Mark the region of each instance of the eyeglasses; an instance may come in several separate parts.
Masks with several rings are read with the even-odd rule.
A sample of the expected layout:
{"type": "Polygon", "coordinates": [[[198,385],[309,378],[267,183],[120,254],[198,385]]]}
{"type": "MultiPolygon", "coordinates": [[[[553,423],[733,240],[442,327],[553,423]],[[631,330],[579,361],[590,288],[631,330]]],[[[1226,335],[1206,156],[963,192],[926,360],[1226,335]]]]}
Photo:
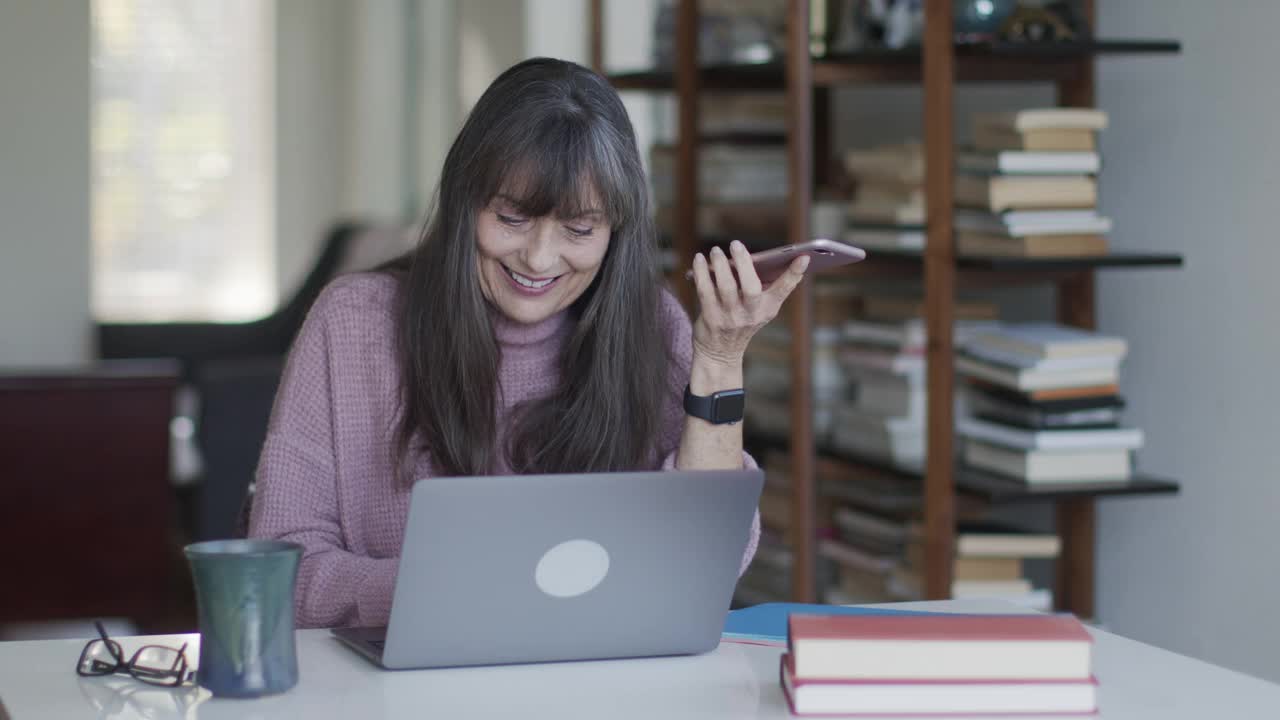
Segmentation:
{"type": "Polygon", "coordinates": [[[162,686],[178,686],[190,680],[195,673],[190,669],[185,654],[186,642],[179,649],[157,645],[144,645],[127,662],[119,644],[108,637],[104,627],[100,622],[94,622],[100,638],[92,640],[82,650],[77,666],[77,674],[83,676],[98,676],[125,673],[142,682],[162,686]]]}

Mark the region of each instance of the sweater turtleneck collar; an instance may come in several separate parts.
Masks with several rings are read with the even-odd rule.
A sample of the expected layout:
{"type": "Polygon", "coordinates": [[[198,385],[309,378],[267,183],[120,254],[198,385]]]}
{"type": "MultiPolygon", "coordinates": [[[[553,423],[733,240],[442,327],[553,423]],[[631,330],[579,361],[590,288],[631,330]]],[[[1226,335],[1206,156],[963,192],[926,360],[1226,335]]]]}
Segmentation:
{"type": "Polygon", "coordinates": [[[553,338],[569,324],[569,310],[563,310],[539,322],[531,324],[521,323],[510,319],[495,307],[489,305],[489,313],[496,340],[503,346],[530,346],[538,344],[553,338]]]}

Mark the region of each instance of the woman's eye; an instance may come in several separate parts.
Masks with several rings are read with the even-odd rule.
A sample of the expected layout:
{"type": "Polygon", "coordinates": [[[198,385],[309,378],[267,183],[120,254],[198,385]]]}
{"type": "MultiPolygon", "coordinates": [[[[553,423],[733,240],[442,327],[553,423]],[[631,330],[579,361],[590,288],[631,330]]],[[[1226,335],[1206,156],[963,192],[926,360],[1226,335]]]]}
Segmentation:
{"type": "Polygon", "coordinates": [[[587,237],[591,235],[594,229],[592,226],[584,227],[566,226],[566,228],[570,233],[576,237],[587,237]]]}
{"type": "Polygon", "coordinates": [[[518,216],[505,215],[500,213],[495,213],[499,221],[509,226],[518,227],[525,223],[525,218],[518,216]]]}

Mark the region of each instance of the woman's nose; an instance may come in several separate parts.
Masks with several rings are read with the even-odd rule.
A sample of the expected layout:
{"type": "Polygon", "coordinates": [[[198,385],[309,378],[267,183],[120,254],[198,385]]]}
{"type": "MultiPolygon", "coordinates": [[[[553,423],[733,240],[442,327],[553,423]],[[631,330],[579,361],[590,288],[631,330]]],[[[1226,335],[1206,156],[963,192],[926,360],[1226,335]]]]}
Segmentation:
{"type": "Polygon", "coordinates": [[[550,273],[555,267],[557,258],[554,234],[554,223],[541,219],[537,224],[526,248],[524,261],[529,270],[539,277],[550,273]]]}

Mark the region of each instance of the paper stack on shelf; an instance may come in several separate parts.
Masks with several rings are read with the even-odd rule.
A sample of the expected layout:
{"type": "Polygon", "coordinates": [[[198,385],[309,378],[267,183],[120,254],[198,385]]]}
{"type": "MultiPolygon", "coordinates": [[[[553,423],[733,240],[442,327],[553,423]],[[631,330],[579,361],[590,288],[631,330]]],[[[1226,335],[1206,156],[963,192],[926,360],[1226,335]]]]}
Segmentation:
{"type": "MultiPolygon", "coordinates": [[[[782,143],[769,141],[743,142],[739,133],[736,141],[723,139],[701,145],[698,155],[698,225],[700,234],[715,236],[735,234],[734,230],[744,227],[757,227],[759,235],[772,237],[785,232],[788,185],[786,148],[782,143]]],[[[655,222],[660,236],[670,237],[675,221],[676,165],[677,147],[672,144],[654,144],[650,151],[650,177],[655,207],[655,222]]]]}
{"type": "Polygon", "coordinates": [[[754,605],[769,602],[785,601],[791,597],[791,568],[793,561],[792,549],[772,530],[762,530],[756,553],[750,565],[740,578],[734,595],[744,604],[754,605]]]}
{"type": "Polygon", "coordinates": [[[1120,427],[1119,422],[1123,401],[1118,391],[1120,365],[1128,349],[1124,339],[1054,324],[1007,325],[994,332],[977,336],[966,342],[955,367],[970,382],[971,417],[960,418],[957,430],[964,439],[964,462],[979,469],[1020,479],[1032,484],[1125,481],[1131,477],[1131,452],[1143,446],[1142,430],[1120,427]]]}
{"type": "MultiPolygon", "coordinates": [[[[770,450],[760,459],[766,478],[759,505],[762,533],[756,555],[740,579],[735,595],[741,602],[752,604],[785,600],[791,597],[791,567],[793,562],[792,499],[789,454],[780,450],[770,450]]],[[[819,497],[816,502],[815,529],[821,538],[829,533],[832,501],[819,497]]]]}
{"type": "MultiPolygon", "coordinates": [[[[923,466],[926,448],[926,396],[925,358],[926,332],[920,298],[871,295],[865,298],[863,317],[846,323],[844,328],[847,345],[839,354],[840,362],[854,387],[853,402],[836,411],[831,430],[831,445],[839,450],[885,462],[904,469],[917,470],[923,466]]],[[[959,301],[956,305],[955,333],[958,342],[972,333],[996,328],[996,308],[991,302],[959,301]]],[[[957,401],[963,403],[963,396],[957,394],[957,401]]]]}
{"type": "Polygon", "coordinates": [[[845,168],[856,184],[854,199],[848,210],[848,226],[843,238],[848,243],[867,249],[921,250],[925,241],[924,162],[923,147],[917,140],[901,143],[847,151],[844,157],[845,168]]]}
{"type": "Polygon", "coordinates": [[[958,153],[956,160],[955,201],[957,208],[955,221],[957,253],[964,255],[1027,257],[1059,257],[1100,255],[1107,253],[1111,221],[1097,213],[1097,174],[1101,167],[1095,135],[1108,124],[1105,111],[1075,108],[1026,109],[1011,113],[977,113],[973,120],[974,148],[958,153]]]}
{"type": "MultiPolygon", "coordinates": [[[[759,331],[748,347],[743,380],[749,395],[745,411],[748,429],[752,434],[786,440],[791,424],[791,354],[792,336],[784,313],[759,331]]],[[[843,342],[841,323],[859,308],[859,297],[854,287],[846,282],[817,282],[814,292],[811,381],[814,413],[813,426],[815,439],[825,439],[832,426],[835,412],[848,398],[848,379],[838,359],[838,352],[843,342]]]]}
{"type": "Polygon", "coordinates": [[[700,98],[699,107],[699,121],[702,141],[737,141],[748,144],[772,143],[784,143],[787,129],[787,110],[786,97],[783,92],[741,92],[729,94],[717,94],[700,98]]]}
{"type": "Polygon", "coordinates": [[[788,475],[788,456],[784,453],[773,450],[758,460],[765,473],[765,484],[760,498],[761,534],[756,554],[747,569],[740,578],[734,596],[745,605],[784,600],[790,597],[790,579],[793,556],[791,545],[787,539],[791,528],[790,495],[790,483],[788,475]]]}
{"type": "MultiPolygon", "coordinates": [[[[840,604],[913,600],[922,598],[923,549],[919,513],[878,512],[854,503],[841,503],[831,508],[832,537],[819,541],[818,556],[832,564],[835,582],[822,595],[827,602],[840,604]]],[[[995,597],[1037,609],[1049,609],[1052,598],[1047,590],[1034,588],[1024,572],[1024,559],[1052,559],[1060,553],[1057,536],[1026,533],[1008,527],[974,520],[985,512],[984,504],[961,494],[956,505],[959,522],[951,592],[956,598],[995,597]]]]}
{"type": "MultiPolygon", "coordinates": [[[[827,455],[820,454],[816,460],[815,471],[824,519],[831,529],[818,544],[819,576],[830,578],[830,583],[820,586],[820,597],[829,604],[846,604],[892,601],[899,599],[890,584],[893,573],[905,560],[905,553],[911,538],[910,529],[924,513],[923,484],[919,478],[885,468],[827,455]]],[[[987,512],[987,503],[974,495],[959,490],[955,496],[955,513],[960,522],[980,518],[987,512]]]]}
{"type": "Polygon", "coordinates": [[[818,548],[819,555],[832,564],[835,582],[823,595],[827,602],[850,603],[891,602],[895,599],[889,588],[891,575],[902,559],[907,533],[907,524],[902,518],[880,515],[870,511],[843,504],[833,509],[833,523],[834,537],[820,541],[818,548]]]}

